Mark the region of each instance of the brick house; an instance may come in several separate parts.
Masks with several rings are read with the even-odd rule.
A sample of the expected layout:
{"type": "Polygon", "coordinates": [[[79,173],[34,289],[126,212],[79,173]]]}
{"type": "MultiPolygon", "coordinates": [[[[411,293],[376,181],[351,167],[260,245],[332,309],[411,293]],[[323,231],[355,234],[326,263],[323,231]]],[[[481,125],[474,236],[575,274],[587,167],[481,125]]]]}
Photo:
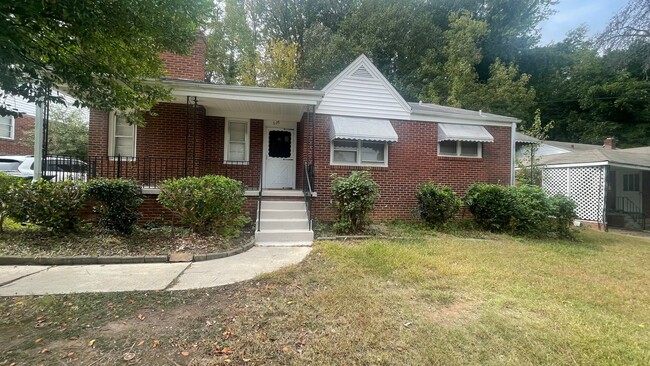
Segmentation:
{"type": "Polygon", "coordinates": [[[33,144],[29,144],[28,132],[34,130],[35,116],[35,105],[19,97],[9,96],[3,101],[7,108],[21,113],[21,117],[5,116],[0,116],[0,155],[31,155],[33,152],[33,144]]]}
{"type": "Polygon", "coordinates": [[[143,210],[146,220],[158,220],[165,212],[156,204],[157,184],[162,179],[189,175],[222,174],[242,181],[246,187],[251,217],[258,218],[258,241],[274,245],[287,240],[300,243],[310,243],[313,236],[309,219],[332,220],[330,174],[346,175],[355,170],[369,170],[380,187],[380,195],[372,216],[375,220],[412,219],[416,206],[415,191],[419,184],[430,180],[449,185],[460,195],[474,182],[505,184],[513,183],[514,135],[519,119],[429,104],[406,102],[365,55],[361,55],[322,90],[304,90],[216,85],[204,82],[204,45],[199,41],[188,58],[167,53],[162,57],[168,66],[168,77],[162,83],[172,89],[174,100],[156,105],[143,127],[130,126],[117,112],[90,110],[89,150],[91,173],[100,176],[130,176],[142,182],[147,196],[143,210]]]}

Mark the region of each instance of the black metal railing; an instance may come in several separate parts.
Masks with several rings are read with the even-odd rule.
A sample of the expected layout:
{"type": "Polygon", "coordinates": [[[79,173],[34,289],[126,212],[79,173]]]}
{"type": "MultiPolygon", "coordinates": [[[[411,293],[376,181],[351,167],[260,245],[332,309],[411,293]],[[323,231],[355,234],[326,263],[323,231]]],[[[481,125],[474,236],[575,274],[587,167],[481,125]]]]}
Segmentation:
{"type": "Polygon", "coordinates": [[[616,211],[618,211],[628,215],[645,231],[645,223],[646,217],[641,208],[634,202],[627,197],[616,197],[616,211]]]}
{"type": "MultiPolygon", "coordinates": [[[[49,155],[42,159],[42,171],[41,175],[43,179],[58,182],[66,180],[85,181],[88,179],[88,164],[84,161],[71,156],[49,155]]],[[[29,169],[33,170],[33,163],[29,169]]]]}
{"type": "Polygon", "coordinates": [[[312,184],[313,178],[313,165],[310,165],[305,162],[304,166],[303,183],[303,193],[305,200],[308,218],[309,230],[313,230],[312,219],[312,206],[313,188],[312,184]]]}
{"type": "Polygon", "coordinates": [[[260,164],[259,177],[258,193],[257,208],[257,217],[256,230],[259,232],[261,229],[261,208],[262,204],[263,186],[263,173],[264,171],[263,164],[260,164]]]}
{"type": "Polygon", "coordinates": [[[179,178],[187,176],[201,176],[213,174],[223,175],[243,182],[248,190],[257,188],[251,179],[253,175],[249,174],[248,162],[196,159],[188,162],[182,157],[177,158],[159,157],[147,157],[104,156],[100,157],[91,157],[88,161],[88,179],[100,177],[109,178],[128,178],[137,180],[146,188],[157,188],[160,182],[167,179],[179,178]]]}

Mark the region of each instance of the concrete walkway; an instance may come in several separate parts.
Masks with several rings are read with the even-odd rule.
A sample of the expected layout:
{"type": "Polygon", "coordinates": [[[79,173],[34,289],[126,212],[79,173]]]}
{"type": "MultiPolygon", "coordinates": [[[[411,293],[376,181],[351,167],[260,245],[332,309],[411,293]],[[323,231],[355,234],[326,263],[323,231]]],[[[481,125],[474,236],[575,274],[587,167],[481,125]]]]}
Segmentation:
{"type": "Polygon", "coordinates": [[[92,292],[106,292],[158,290],[182,290],[220,286],[250,279],[260,274],[271,272],[286,266],[298,263],[304,259],[310,251],[310,247],[254,247],[244,253],[229,257],[200,262],[184,263],[158,263],[60,266],[0,266],[0,296],[11,296],[57,294],[92,292]]]}

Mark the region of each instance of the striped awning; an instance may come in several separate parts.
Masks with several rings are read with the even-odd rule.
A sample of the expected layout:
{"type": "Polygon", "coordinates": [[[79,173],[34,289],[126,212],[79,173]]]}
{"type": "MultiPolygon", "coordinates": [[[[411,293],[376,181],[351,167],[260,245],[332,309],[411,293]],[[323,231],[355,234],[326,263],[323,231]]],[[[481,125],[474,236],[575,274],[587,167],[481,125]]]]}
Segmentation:
{"type": "Polygon", "coordinates": [[[373,141],[394,142],[398,142],[398,136],[389,120],[353,117],[332,116],[329,134],[330,140],[339,139],[373,141]]]}
{"type": "Polygon", "coordinates": [[[450,124],[438,123],[438,142],[447,141],[458,141],[481,142],[494,142],[494,138],[483,126],[456,124],[450,124]]]}

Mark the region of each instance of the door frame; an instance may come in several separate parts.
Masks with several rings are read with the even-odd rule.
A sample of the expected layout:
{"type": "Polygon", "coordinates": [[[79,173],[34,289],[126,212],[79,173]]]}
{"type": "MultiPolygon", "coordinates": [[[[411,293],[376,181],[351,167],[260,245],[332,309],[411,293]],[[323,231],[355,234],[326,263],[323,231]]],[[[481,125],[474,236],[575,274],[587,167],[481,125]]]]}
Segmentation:
{"type": "Polygon", "coordinates": [[[297,136],[297,122],[291,122],[275,120],[264,120],[263,127],[264,127],[263,136],[262,166],[263,177],[261,189],[277,189],[275,188],[266,188],[267,165],[268,151],[269,148],[268,143],[269,131],[274,129],[281,130],[292,130],[292,139],[291,152],[293,159],[293,174],[291,186],[291,189],[296,189],[296,181],[297,173],[296,169],[297,165],[297,150],[296,146],[297,136]]]}

